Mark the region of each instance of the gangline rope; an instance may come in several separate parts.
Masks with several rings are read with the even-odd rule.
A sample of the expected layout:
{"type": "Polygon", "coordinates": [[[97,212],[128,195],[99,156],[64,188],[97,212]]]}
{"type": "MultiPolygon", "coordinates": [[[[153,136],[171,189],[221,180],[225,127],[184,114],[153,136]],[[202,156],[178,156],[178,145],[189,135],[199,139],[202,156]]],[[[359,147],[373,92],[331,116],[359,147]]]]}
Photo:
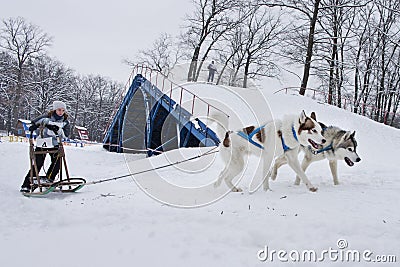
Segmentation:
{"type": "Polygon", "coordinates": [[[132,176],[149,172],[154,171],[172,166],[176,165],[193,160],[198,158],[218,152],[217,148],[219,147],[217,146],[216,146],[206,152],[203,153],[184,160],[178,161],[164,165],[157,167],[145,170],[132,173],[124,175],[113,177],[105,179],[97,180],[89,182],[86,182],[83,184],[88,185],[92,185],[111,181],[115,181],[121,179],[132,176]]]}

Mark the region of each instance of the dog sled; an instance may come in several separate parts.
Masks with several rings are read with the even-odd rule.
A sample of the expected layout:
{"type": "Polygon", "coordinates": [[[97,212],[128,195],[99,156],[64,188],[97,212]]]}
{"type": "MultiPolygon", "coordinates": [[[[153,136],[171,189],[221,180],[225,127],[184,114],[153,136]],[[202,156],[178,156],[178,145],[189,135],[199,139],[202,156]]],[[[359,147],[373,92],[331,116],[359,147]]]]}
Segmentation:
{"type": "Polygon", "coordinates": [[[70,177],[65,156],[65,152],[61,138],[57,135],[58,146],[51,150],[35,151],[35,145],[31,135],[29,139],[29,144],[30,172],[30,178],[31,188],[30,192],[23,192],[23,195],[29,197],[41,197],[46,195],[52,192],[71,193],[76,192],[82,188],[86,183],[86,179],[79,177],[70,177]],[[56,150],[58,153],[57,157],[60,162],[60,166],[58,174],[53,182],[47,180],[46,176],[40,176],[39,174],[40,170],[38,168],[36,162],[36,155],[41,154],[45,154],[54,153],[56,150]],[[33,176],[36,172],[37,176],[33,176]]]}

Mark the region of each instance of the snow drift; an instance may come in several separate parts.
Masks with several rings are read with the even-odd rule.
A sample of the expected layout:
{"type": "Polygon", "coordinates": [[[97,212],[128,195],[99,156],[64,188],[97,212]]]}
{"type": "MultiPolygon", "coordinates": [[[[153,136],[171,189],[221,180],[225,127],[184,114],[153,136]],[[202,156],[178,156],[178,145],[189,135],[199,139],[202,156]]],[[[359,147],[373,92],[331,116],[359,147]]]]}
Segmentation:
{"type": "MultiPolygon", "coordinates": [[[[135,176],[135,180],[131,178],[84,187],[80,192],[73,194],[50,194],[47,198],[37,199],[22,197],[18,190],[28,167],[28,143],[0,142],[0,208],[1,212],[0,231],[1,266],[44,265],[71,266],[262,266],[269,263],[260,261],[257,254],[267,246],[272,250],[312,250],[321,251],[330,247],[337,249],[337,240],[342,239],[347,240],[348,248],[361,251],[367,249],[378,255],[398,253],[400,234],[400,214],[397,206],[400,201],[400,167],[397,154],[400,148],[400,131],[375,122],[355,114],[296,95],[275,95],[267,90],[256,90],[236,89],[206,84],[185,84],[187,88],[231,113],[230,127],[234,130],[246,125],[305,110],[307,114],[315,110],[318,119],[328,125],[335,125],[346,130],[355,130],[361,162],[350,168],[343,162],[338,162],[340,186],[333,186],[327,160],[312,164],[306,172],[312,183],[320,188],[317,193],[310,193],[304,185],[294,186],[295,173],[286,166],[281,168],[277,180],[270,183],[272,191],[266,192],[260,190],[250,195],[246,190],[255,166],[249,165],[248,170],[239,182],[245,192],[226,194],[227,189],[224,184],[216,190],[212,186],[223,166],[216,154],[208,156],[211,160],[205,162],[201,159],[135,176]],[[211,198],[210,204],[199,208],[185,209],[168,206],[165,199],[171,198],[175,204],[202,201],[205,195],[211,198]],[[202,194],[193,193],[190,188],[204,187],[202,194]],[[184,188],[188,191],[169,191],[169,186],[184,188]],[[161,187],[159,177],[163,178],[161,187]]],[[[151,166],[160,166],[178,159],[183,155],[187,157],[198,155],[204,150],[199,148],[175,150],[148,159],[143,156],[108,153],[99,146],[66,147],[67,159],[71,174],[84,177],[90,181],[122,175],[151,166]]],[[[326,259],[321,265],[338,264],[326,259]]],[[[286,265],[275,258],[274,265],[286,265]]],[[[309,266],[308,262],[301,262],[299,266],[309,266]]]]}

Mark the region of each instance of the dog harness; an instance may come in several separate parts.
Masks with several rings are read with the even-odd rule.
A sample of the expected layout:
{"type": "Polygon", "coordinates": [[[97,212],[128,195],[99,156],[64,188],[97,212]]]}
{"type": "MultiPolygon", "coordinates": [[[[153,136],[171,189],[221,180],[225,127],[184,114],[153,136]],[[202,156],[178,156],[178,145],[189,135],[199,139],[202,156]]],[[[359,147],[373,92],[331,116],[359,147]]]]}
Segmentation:
{"type": "Polygon", "coordinates": [[[262,125],[254,130],[249,134],[247,134],[242,131],[237,132],[238,135],[245,139],[252,144],[261,149],[264,149],[264,147],[260,144],[251,139],[253,138],[252,137],[260,131],[266,126],[264,125],[262,125]]]}
{"type": "MultiPolygon", "coordinates": [[[[282,146],[284,151],[285,152],[291,149],[291,148],[286,145],[284,141],[283,134],[281,137],[282,146]]],[[[293,136],[298,143],[298,140],[296,132],[294,128],[294,125],[292,125],[292,132],[293,136]]]]}
{"type": "MultiPolygon", "coordinates": [[[[256,142],[252,139],[254,135],[258,133],[262,129],[266,126],[264,125],[262,125],[254,130],[249,134],[247,134],[242,131],[237,132],[238,135],[245,139],[252,144],[257,147],[261,149],[264,149],[264,146],[256,142]]],[[[284,140],[283,136],[281,136],[281,140],[283,149],[285,152],[291,149],[291,148],[286,145],[284,140]]],[[[293,125],[292,126],[292,133],[296,141],[298,142],[298,140],[296,132],[293,125]]]]}
{"type": "MultiPolygon", "coordinates": [[[[317,150],[312,149],[312,148],[310,145],[309,148],[314,155],[316,155],[323,152],[331,150],[333,150],[333,143],[331,143],[331,144],[324,148],[317,150]]],[[[322,135],[326,129],[330,127],[325,127],[323,128],[322,129],[322,135]]]]}
{"type": "Polygon", "coordinates": [[[315,155],[316,155],[323,152],[331,150],[333,150],[333,143],[331,143],[331,144],[324,148],[320,149],[316,151],[314,150],[309,146],[309,149],[310,147],[312,153],[315,155]]]}

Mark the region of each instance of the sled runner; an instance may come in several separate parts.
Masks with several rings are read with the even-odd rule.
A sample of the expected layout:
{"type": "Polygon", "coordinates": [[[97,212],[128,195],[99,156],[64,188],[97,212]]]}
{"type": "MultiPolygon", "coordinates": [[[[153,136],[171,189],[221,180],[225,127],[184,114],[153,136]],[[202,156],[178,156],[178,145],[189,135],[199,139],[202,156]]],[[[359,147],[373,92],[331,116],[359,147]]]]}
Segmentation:
{"type": "Polygon", "coordinates": [[[30,165],[31,167],[30,172],[31,192],[23,192],[23,195],[29,197],[39,197],[44,196],[51,192],[55,192],[70,193],[75,192],[79,190],[86,184],[86,180],[83,178],[70,177],[67,166],[63,144],[60,137],[57,135],[58,146],[51,150],[34,151],[35,146],[32,138],[29,139],[30,149],[29,147],[30,161],[30,165]],[[35,177],[34,174],[39,174],[39,170],[36,163],[36,155],[41,154],[46,154],[53,153],[58,152],[57,158],[60,162],[60,166],[58,175],[54,182],[47,180],[46,176],[39,176],[35,177]],[[63,168],[65,172],[65,178],[63,178],[63,168]]]}

